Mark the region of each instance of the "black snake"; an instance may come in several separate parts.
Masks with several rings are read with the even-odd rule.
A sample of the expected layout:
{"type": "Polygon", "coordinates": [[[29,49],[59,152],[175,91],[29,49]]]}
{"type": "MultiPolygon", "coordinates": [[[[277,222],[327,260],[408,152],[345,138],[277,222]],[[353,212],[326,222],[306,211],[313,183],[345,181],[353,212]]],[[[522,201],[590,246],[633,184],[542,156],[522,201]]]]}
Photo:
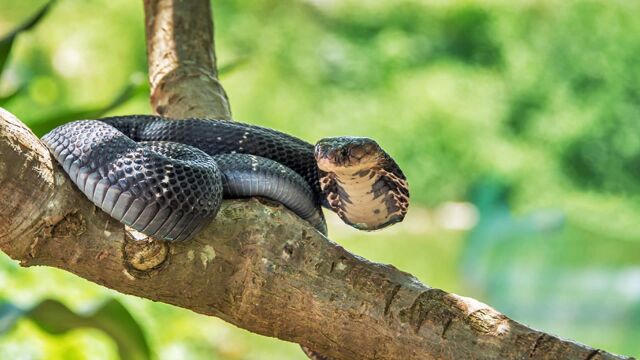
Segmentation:
{"type": "Polygon", "coordinates": [[[323,138],[315,146],[297,138],[268,128],[228,121],[204,119],[171,120],[155,116],[126,116],[91,120],[74,121],[56,128],[42,138],[72,180],[89,199],[117,220],[149,236],[167,240],[186,240],[194,235],[215,216],[223,198],[261,196],[280,202],[321,231],[327,232],[320,204],[334,211],[348,224],[363,230],[378,229],[403,220],[407,210],[409,195],[406,179],[394,160],[371,139],[352,137],[323,138]]]}

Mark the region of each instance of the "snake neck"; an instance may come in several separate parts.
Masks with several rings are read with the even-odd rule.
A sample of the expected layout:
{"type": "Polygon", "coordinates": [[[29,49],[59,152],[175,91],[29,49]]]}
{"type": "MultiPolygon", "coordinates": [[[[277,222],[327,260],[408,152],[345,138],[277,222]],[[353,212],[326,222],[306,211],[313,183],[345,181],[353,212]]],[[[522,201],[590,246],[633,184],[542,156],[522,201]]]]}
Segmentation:
{"type": "Polygon", "coordinates": [[[321,188],[326,197],[326,202],[345,222],[359,229],[374,230],[402,220],[407,209],[403,204],[408,204],[408,194],[404,194],[402,190],[407,188],[406,180],[389,171],[379,167],[375,167],[353,171],[337,171],[321,174],[320,181],[321,188]]]}

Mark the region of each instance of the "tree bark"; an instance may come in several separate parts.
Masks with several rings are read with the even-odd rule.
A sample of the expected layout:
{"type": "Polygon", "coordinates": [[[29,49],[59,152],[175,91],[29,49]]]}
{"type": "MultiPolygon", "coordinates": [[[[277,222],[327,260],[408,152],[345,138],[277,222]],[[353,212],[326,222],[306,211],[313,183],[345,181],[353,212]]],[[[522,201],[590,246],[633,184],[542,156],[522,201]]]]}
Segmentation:
{"type": "Polygon", "coordinates": [[[216,58],[214,48],[212,15],[209,1],[195,0],[144,0],[145,22],[149,76],[151,88],[151,105],[155,112],[161,115],[174,118],[193,117],[206,117],[220,119],[231,119],[231,112],[227,96],[217,77],[216,58]]]}
{"type": "MultiPolygon", "coordinates": [[[[158,241],[127,232],[124,227],[92,204],[75,187],[38,139],[13,115],[0,108],[0,249],[24,266],[44,265],[60,268],[117,291],[171,304],[217,317],[256,333],[299,343],[336,359],[582,359],[629,359],[537,331],[510,319],[478,301],[426,286],[412,276],[389,265],[376,264],[350,253],[321,234],[280,205],[253,200],[225,201],[216,219],[191,241],[180,243],[158,241]]],[[[198,116],[230,118],[229,103],[216,77],[209,0],[145,0],[152,105],[159,114],[175,117],[198,116]]]]}

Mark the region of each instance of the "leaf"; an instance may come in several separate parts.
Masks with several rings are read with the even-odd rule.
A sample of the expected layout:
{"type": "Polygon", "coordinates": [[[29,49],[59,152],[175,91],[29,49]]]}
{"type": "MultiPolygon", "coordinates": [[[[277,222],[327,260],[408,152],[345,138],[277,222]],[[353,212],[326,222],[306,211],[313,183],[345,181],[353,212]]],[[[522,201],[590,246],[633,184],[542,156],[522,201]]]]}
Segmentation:
{"type": "Polygon", "coordinates": [[[10,36],[10,37],[0,40],[0,75],[1,75],[7,60],[13,44],[14,36],[10,36]]]}
{"type": "Polygon", "coordinates": [[[40,20],[44,17],[51,7],[55,0],[52,0],[47,3],[33,16],[28,20],[17,27],[13,30],[7,35],[0,40],[0,75],[1,75],[8,58],[14,41],[17,35],[24,31],[28,31],[29,30],[39,23],[40,20]]]}
{"type": "Polygon", "coordinates": [[[77,314],[60,302],[52,299],[46,299],[27,311],[7,302],[0,304],[0,334],[6,333],[22,318],[28,318],[46,332],[53,335],[60,335],[81,328],[94,328],[100,330],[113,339],[116,344],[121,359],[146,360],[151,358],[150,350],[143,330],[130,313],[121,303],[114,299],[109,300],[89,314],[77,314]]]}
{"type": "Polygon", "coordinates": [[[142,329],[128,310],[119,302],[113,299],[106,303],[94,313],[92,320],[101,324],[100,328],[111,337],[119,344],[119,352],[122,359],[150,359],[150,350],[144,333],[142,329]]]}

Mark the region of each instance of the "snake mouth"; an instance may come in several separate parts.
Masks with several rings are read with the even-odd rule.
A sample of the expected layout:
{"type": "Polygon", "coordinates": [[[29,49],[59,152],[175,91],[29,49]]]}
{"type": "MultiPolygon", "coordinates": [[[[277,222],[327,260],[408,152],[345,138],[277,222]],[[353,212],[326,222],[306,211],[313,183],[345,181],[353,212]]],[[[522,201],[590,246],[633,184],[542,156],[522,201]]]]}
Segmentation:
{"type": "Polygon", "coordinates": [[[372,139],[361,137],[339,137],[322,139],[316,144],[315,151],[315,158],[320,170],[327,172],[331,172],[354,173],[364,169],[368,169],[374,167],[380,162],[383,151],[379,145],[372,139]]]}

